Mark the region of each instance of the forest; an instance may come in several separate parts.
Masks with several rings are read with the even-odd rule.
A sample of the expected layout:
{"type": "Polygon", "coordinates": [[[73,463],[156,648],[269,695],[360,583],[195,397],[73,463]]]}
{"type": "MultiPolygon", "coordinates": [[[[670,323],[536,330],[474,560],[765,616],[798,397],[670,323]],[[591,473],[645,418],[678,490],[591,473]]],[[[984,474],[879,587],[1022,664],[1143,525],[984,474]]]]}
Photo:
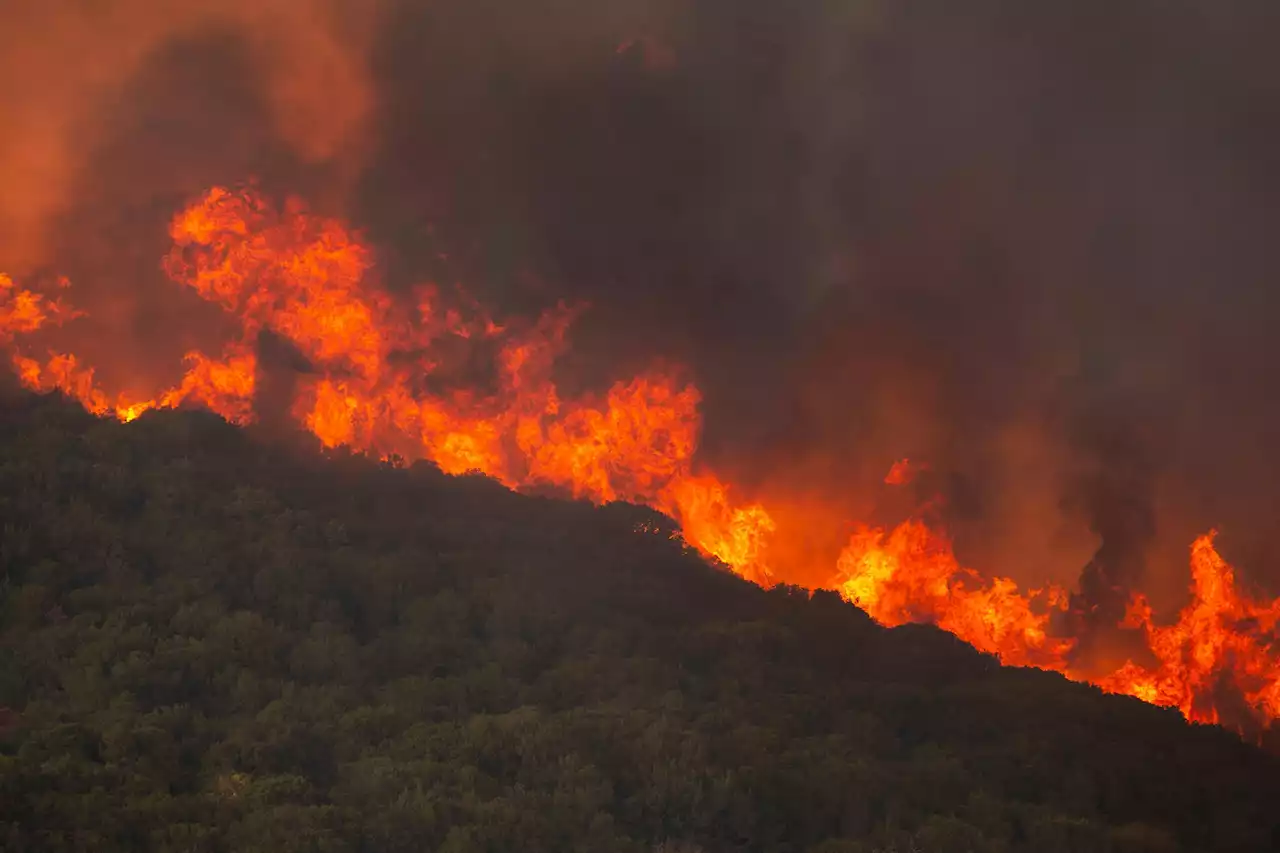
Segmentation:
{"type": "Polygon", "coordinates": [[[579,853],[1171,853],[1177,851],[1255,852],[1280,848],[1280,761],[1216,727],[1189,725],[1179,715],[1036,670],[1005,668],[940,630],[917,624],[886,630],[836,595],[780,586],[765,591],[704,560],[679,540],[671,521],[645,509],[516,494],[481,476],[448,477],[433,467],[318,450],[301,437],[237,428],[198,410],[148,413],[129,425],[97,418],[60,398],[6,390],[0,409],[0,845],[8,853],[40,851],[579,853]]]}

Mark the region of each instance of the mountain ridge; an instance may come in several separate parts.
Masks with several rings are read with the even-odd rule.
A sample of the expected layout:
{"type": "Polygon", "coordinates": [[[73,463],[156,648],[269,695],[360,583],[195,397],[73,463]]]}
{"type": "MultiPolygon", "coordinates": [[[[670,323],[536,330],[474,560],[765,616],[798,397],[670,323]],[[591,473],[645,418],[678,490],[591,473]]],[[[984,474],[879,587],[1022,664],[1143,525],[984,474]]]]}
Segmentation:
{"type": "Polygon", "coordinates": [[[0,699],[17,721],[0,729],[0,836],[6,850],[112,849],[203,850],[771,850],[824,853],[908,851],[1256,851],[1276,848],[1280,762],[1219,729],[1186,724],[1178,714],[1034,670],[1011,670],[930,625],[885,629],[833,593],[759,588],[711,565],[678,541],[672,522],[646,509],[516,494],[481,476],[450,477],[423,463],[406,468],[243,430],[199,411],[148,413],[130,425],[97,418],[58,398],[11,392],[0,403],[0,567],[4,571],[0,699]]]}

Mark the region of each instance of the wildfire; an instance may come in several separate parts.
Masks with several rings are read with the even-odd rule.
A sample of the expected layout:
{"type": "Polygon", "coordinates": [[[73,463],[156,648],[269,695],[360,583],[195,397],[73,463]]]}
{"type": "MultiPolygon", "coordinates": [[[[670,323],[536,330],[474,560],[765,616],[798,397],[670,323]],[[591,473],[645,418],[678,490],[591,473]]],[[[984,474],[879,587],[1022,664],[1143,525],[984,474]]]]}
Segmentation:
{"type": "Polygon", "coordinates": [[[983,579],[976,571],[959,566],[947,539],[918,520],[909,520],[888,533],[878,529],[863,528],[855,533],[837,561],[838,590],[883,624],[895,625],[916,621],[930,621],[966,640],[980,650],[998,655],[1008,665],[1034,665],[1064,671],[1073,642],[1049,637],[1050,612],[1065,607],[1066,591],[1052,587],[1023,596],[1013,581],[1005,578],[983,579]]]}
{"type": "MultiPolygon", "coordinates": [[[[421,287],[409,298],[394,296],[379,285],[373,253],[360,236],[336,220],[314,215],[294,200],[279,210],[255,192],[215,188],[173,218],[164,270],[172,280],[235,319],[237,333],[216,357],[190,351],[181,380],[141,398],[107,391],[92,366],[67,348],[38,352],[34,341],[80,316],[64,302],[65,281],[54,295],[24,289],[0,274],[0,331],[19,381],[36,391],[62,391],[96,414],[130,421],[150,409],[198,405],[241,425],[252,420],[262,372],[257,341],[266,333],[285,341],[306,365],[290,386],[287,411],[326,447],[345,446],[382,457],[431,460],[447,473],[481,472],[514,489],[550,486],[598,503],[622,500],[645,504],[676,519],[687,542],[752,581],[769,586],[797,570],[769,557],[780,526],[765,504],[742,499],[728,483],[696,463],[701,427],[699,390],[673,369],[657,367],[594,396],[564,399],[551,376],[577,309],[561,305],[532,323],[496,323],[475,304],[448,305],[436,287],[421,287]],[[449,341],[492,352],[488,383],[458,382],[447,369],[449,341]]],[[[918,518],[889,529],[857,527],[826,573],[827,584],[886,625],[930,621],[1007,663],[1055,670],[1072,676],[1073,637],[1059,635],[1070,602],[1066,589],[1023,590],[1009,578],[989,578],[959,563],[946,536],[918,518]]],[[[1191,719],[1258,731],[1280,716],[1280,655],[1273,649],[1280,605],[1247,598],[1207,534],[1191,546],[1191,601],[1173,625],[1156,625],[1144,598],[1136,595],[1122,627],[1144,635],[1152,657],[1093,680],[1104,689],[1179,709],[1191,719]]],[[[924,466],[904,459],[888,470],[886,484],[910,484],[924,466]]]]}
{"type": "Polygon", "coordinates": [[[898,486],[907,485],[913,481],[919,470],[919,466],[913,464],[911,460],[904,458],[893,463],[884,479],[885,484],[898,486]]]}
{"type": "Polygon", "coordinates": [[[1238,592],[1233,570],[1214,548],[1215,531],[1198,538],[1191,547],[1191,600],[1175,623],[1165,626],[1153,625],[1150,607],[1141,595],[1135,595],[1125,622],[1143,631],[1157,664],[1149,667],[1130,662],[1100,683],[1106,689],[1135,696],[1146,701],[1180,709],[1188,718],[1211,723],[1229,722],[1240,727],[1248,721],[1237,718],[1226,721],[1219,701],[1226,690],[1243,702],[1253,723],[1280,718],[1280,670],[1275,649],[1277,623],[1280,618],[1280,601],[1258,602],[1238,592]]]}
{"type": "MultiPolygon", "coordinates": [[[[42,294],[18,287],[9,276],[0,272],[0,339],[11,340],[14,336],[33,332],[48,324],[58,324],[72,314],[58,298],[51,299],[42,294]]],[[[68,283],[63,279],[58,285],[65,287],[68,283]]]]}
{"type": "Polygon", "coordinates": [[[243,424],[250,419],[255,375],[255,355],[250,351],[233,346],[223,361],[213,361],[198,352],[187,353],[186,362],[190,366],[179,385],[161,392],[151,399],[133,400],[122,394],[112,398],[95,384],[94,368],[83,366],[74,354],[53,354],[43,364],[35,359],[19,355],[14,356],[13,363],[22,383],[31,389],[43,392],[58,391],[76,399],[89,411],[101,415],[113,415],[124,422],[132,421],[149,409],[174,408],[187,402],[199,404],[233,423],[243,424]]]}

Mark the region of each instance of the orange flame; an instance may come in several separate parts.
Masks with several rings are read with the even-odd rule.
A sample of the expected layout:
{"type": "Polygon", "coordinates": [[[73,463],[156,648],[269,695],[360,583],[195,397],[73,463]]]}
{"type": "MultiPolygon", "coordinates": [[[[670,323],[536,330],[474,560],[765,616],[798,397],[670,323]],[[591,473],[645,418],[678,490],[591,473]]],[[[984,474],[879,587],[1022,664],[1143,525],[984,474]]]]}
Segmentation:
{"type": "Polygon", "coordinates": [[[187,402],[203,406],[231,422],[243,424],[249,421],[254,385],[256,359],[251,351],[233,349],[225,361],[212,361],[195,351],[185,357],[190,367],[179,385],[147,400],[132,400],[122,395],[112,398],[95,384],[93,367],[83,367],[73,354],[54,354],[44,363],[16,354],[13,361],[20,380],[26,387],[42,392],[59,391],[77,400],[90,412],[100,415],[113,415],[123,421],[131,421],[150,409],[175,408],[187,402]]]}
{"type": "Polygon", "coordinates": [[[1177,708],[1190,719],[1206,722],[1221,722],[1221,715],[1215,701],[1222,688],[1235,689],[1256,718],[1267,721],[1280,717],[1280,669],[1275,648],[1277,623],[1280,618],[1280,601],[1258,602],[1238,592],[1233,569],[1214,548],[1215,531],[1198,538],[1191,547],[1191,600],[1175,623],[1165,626],[1153,625],[1149,606],[1141,596],[1136,596],[1125,622],[1146,632],[1148,645],[1159,663],[1150,669],[1131,662],[1101,682],[1104,689],[1129,694],[1153,703],[1177,708]]]}
{"type": "Polygon", "coordinates": [[[893,464],[884,479],[885,484],[897,486],[907,485],[914,480],[918,470],[918,466],[914,465],[910,459],[904,458],[893,464]]]}
{"type": "MultiPolygon", "coordinates": [[[[0,272],[0,340],[10,340],[15,336],[34,332],[49,323],[58,324],[71,317],[73,313],[58,298],[50,299],[42,294],[18,287],[9,276],[0,272]]],[[[58,285],[65,287],[67,283],[62,279],[58,285]]]]}
{"type": "MultiPolygon", "coordinates": [[[[762,586],[796,576],[813,566],[783,566],[770,556],[780,528],[765,504],[741,499],[730,484],[695,463],[701,431],[700,392],[671,370],[658,368],[615,384],[602,395],[565,400],[551,377],[576,309],[560,305],[532,324],[496,323],[472,302],[446,307],[436,287],[422,287],[410,299],[394,298],[377,284],[373,253],[356,234],[336,220],[312,215],[294,200],[278,210],[256,193],[215,188],[171,220],[172,249],[162,263],[168,276],[236,319],[240,332],[217,360],[192,351],[181,381],[142,400],[106,392],[92,368],[71,352],[52,352],[42,360],[23,350],[24,336],[78,316],[58,299],[23,289],[0,274],[0,338],[12,347],[11,361],[22,384],[37,391],[61,390],[95,413],[128,421],[151,409],[198,404],[237,424],[251,421],[259,367],[254,342],[266,330],[289,342],[308,364],[288,402],[292,416],[326,447],[346,446],[381,457],[431,460],[447,473],[481,472],[514,489],[550,485],[592,502],[627,501],[645,504],[676,519],[687,543],[762,586]],[[440,347],[448,339],[494,348],[489,386],[451,382],[440,347]]],[[[1009,578],[987,577],[957,561],[948,537],[916,518],[888,530],[858,526],[828,571],[826,583],[882,623],[932,622],[1007,663],[1070,672],[1074,639],[1055,635],[1056,616],[1067,610],[1067,591],[1057,587],[1023,591],[1009,578]]],[[[1110,690],[1179,709],[1192,720],[1220,721],[1223,689],[1235,690],[1256,728],[1280,717],[1280,656],[1272,649],[1280,602],[1259,603],[1241,594],[1210,533],[1192,545],[1192,601],[1173,625],[1156,626],[1146,599],[1136,596],[1121,626],[1145,634],[1155,665],[1129,664],[1094,682],[1110,690]]],[[[893,465],[884,482],[907,485],[924,467],[905,459],[893,465]]],[[[1248,721],[1235,714],[1231,723],[1243,729],[1248,721]]]]}
{"type": "Polygon", "coordinates": [[[174,219],[170,230],[176,246],[164,263],[170,276],[239,317],[247,336],[265,327],[289,340],[309,359],[318,377],[302,389],[292,408],[299,420],[327,446],[345,445],[378,454],[430,459],[448,473],[482,472],[514,488],[542,483],[566,488],[576,497],[602,502],[624,500],[651,504],[681,520],[692,545],[758,577],[767,577],[760,554],[772,521],[761,506],[731,506],[728,486],[692,466],[700,431],[699,392],[663,370],[617,383],[599,400],[562,401],[549,375],[575,311],[560,305],[527,330],[497,324],[484,315],[468,323],[456,309],[438,310],[431,289],[424,289],[410,311],[371,282],[371,252],[339,222],[309,215],[296,201],[279,214],[256,195],[217,188],[174,219]],[[436,340],[448,336],[498,340],[497,389],[486,395],[467,390],[431,393],[423,387],[437,366],[428,354],[436,340]]]}
{"type": "Polygon", "coordinates": [[[886,535],[883,530],[863,528],[855,533],[837,561],[838,590],[882,624],[895,625],[913,621],[931,621],[982,650],[997,655],[1007,664],[1064,669],[1072,642],[1049,638],[1050,611],[1065,607],[1065,591],[1055,588],[1022,596],[1012,580],[997,577],[986,582],[977,572],[959,565],[947,540],[920,521],[910,519],[886,535]],[[1033,606],[1037,598],[1044,599],[1039,613],[1033,606]]]}

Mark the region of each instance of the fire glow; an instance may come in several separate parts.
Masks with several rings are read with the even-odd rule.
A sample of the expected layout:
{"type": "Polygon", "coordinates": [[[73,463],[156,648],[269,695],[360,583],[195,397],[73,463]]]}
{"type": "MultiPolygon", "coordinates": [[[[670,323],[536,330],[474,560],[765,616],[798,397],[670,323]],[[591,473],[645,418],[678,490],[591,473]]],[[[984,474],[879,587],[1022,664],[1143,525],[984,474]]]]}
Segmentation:
{"type": "MultiPolygon", "coordinates": [[[[436,288],[421,287],[407,300],[377,286],[372,251],[341,222],[312,215],[296,201],[278,210],[254,192],[215,188],[171,220],[172,249],[162,262],[167,276],[235,318],[241,333],[215,355],[190,351],[181,380],[144,398],[108,393],[84,359],[69,351],[37,351],[29,336],[76,320],[65,281],[52,292],[36,292],[0,274],[0,335],[10,346],[12,367],[23,385],[37,391],[62,391],[96,414],[129,421],[152,409],[199,405],[238,425],[252,421],[260,367],[255,340],[265,331],[286,339],[311,366],[294,385],[289,414],[328,448],[343,446],[378,456],[430,460],[448,474],[481,472],[514,489],[552,486],[597,503],[623,500],[649,506],[676,519],[688,544],[766,587],[799,575],[771,545],[782,531],[767,497],[752,502],[695,460],[701,426],[699,390],[666,368],[616,383],[600,396],[564,400],[550,377],[575,311],[562,305],[530,324],[496,322],[476,305],[466,312],[447,306],[436,288]],[[438,368],[431,345],[448,336],[483,343],[497,352],[491,387],[442,389],[429,381],[438,368]]],[[[1134,594],[1123,628],[1144,636],[1149,657],[1087,679],[1072,668],[1076,640],[1062,631],[1071,598],[1062,587],[1025,590],[1008,578],[988,577],[959,563],[945,533],[917,517],[889,529],[857,527],[832,565],[819,573],[825,583],[887,626],[929,621],[1009,664],[1043,668],[1182,712],[1188,719],[1257,732],[1280,716],[1280,656],[1272,647],[1280,603],[1252,599],[1237,587],[1234,571],[1215,550],[1212,532],[1192,544],[1190,600],[1173,624],[1155,624],[1144,596],[1134,594]],[[1224,686],[1233,710],[1224,716],[1224,686]]],[[[902,460],[885,475],[890,486],[906,485],[922,466],[902,460]]]]}

